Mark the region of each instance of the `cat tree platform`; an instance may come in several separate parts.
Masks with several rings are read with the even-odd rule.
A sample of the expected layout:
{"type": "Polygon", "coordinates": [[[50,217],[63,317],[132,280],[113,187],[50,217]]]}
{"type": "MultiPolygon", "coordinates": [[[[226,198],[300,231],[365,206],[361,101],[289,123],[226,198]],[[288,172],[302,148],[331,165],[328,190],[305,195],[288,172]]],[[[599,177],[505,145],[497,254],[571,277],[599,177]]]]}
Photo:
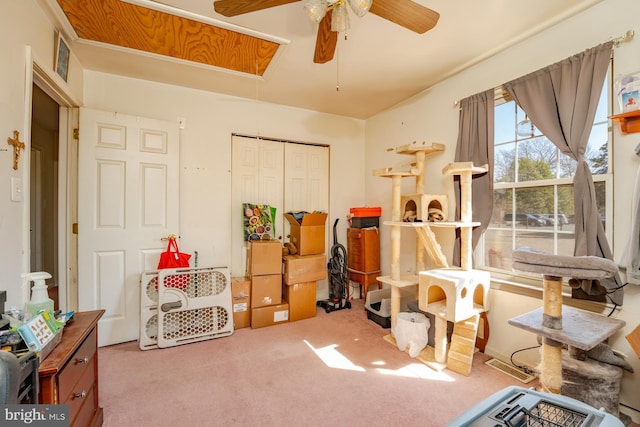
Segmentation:
{"type": "Polygon", "coordinates": [[[562,306],[562,329],[555,329],[543,326],[543,309],[541,308],[508,320],[509,324],[547,338],[585,351],[590,350],[626,325],[624,321],[569,307],[562,306]]]}

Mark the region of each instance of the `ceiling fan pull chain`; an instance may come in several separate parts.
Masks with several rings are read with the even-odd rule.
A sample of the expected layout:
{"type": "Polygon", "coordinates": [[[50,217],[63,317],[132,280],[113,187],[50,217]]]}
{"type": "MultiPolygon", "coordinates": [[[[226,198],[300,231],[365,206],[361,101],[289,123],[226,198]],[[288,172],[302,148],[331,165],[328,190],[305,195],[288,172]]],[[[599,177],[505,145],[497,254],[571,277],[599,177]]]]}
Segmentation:
{"type": "Polygon", "coordinates": [[[339,92],[340,88],[340,75],[339,71],[340,55],[339,48],[340,47],[336,46],[336,91],[339,92]]]}

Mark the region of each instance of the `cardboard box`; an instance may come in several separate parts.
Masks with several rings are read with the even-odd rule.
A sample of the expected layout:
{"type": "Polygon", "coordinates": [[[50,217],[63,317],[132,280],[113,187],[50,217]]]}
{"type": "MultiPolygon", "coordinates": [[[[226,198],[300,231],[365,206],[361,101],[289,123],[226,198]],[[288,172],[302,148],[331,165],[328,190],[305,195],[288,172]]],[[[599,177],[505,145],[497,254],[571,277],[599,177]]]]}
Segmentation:
{"type": "Polygon", "coordinates": [[[250,298],[251,290],[251,280],[246,277],[237,277],[232,279],[232,304],[234,324],[234,330],[249,327],[251,319],[251,302],[250,298]]]}
{"type": "Polygon", "coordinates": [[[289,304],[285,301],[284,303],[275,305],[256,308],[252,308],[251,323],[252,329],[270,326],[283,323],[289,323],[289,304]]]}
{"type": "Polygon", "coordinates": [[[282,277],[281,273],[276,275],[253,276],[251,279],[251,308],[255,308],[279,304],[282,302],[282,277]]]}
{"type": "Polygon", "coordinates": [[[311,281],[307,282],[284,286],[284,295],[285,299],[289,304],[289,319],[291,322],[304,319],[311,318],[316,316],[316,281],[311,281]]]}
{"type": "Polygon", "coordinates": [[[318,254],[314,255],[288,255],[284,257],[284,271],[283,280],[285,284],[292,284],[322,280],[326,278],[327,274],[327,262],[325,254],[318,254]]]}
{"type": "Polygon", "coordinates": [[[325,251],[325,238],[326,240],[325,225],[327,213],[309,213],[304,215],[301,223],[298,223],[294,216],[289,213],[283,214],[290,224],[290,242],[296,247],[298,255],[306,255],[323,254],[325,251]]]}
{"type": "Polygon", "coordinates": [[[256,240],[250,242],[247,260],[247,275],[250,277],[264,275],[282,274],[282,243],[278,240],[256,240]]]}

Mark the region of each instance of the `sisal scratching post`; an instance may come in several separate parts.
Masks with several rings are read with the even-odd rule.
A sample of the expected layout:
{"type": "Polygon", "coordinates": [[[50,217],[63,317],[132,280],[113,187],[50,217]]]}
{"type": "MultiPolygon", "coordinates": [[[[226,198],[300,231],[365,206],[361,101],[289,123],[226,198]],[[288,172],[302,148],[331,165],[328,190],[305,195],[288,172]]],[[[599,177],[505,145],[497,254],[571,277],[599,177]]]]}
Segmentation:
{"type": "MultiPolygon", "coordinates": [[[[391,279],[395,281],[400,280],[400,255],[401,231],[400,227],[396,225],[392,225],[391,230],[391,279]]],[[[401,176],[394,176],[392,179],[392,221],[401,221],[401,176]]],[[[395,326],[397,314],[400,310],[400,289],[396,286],[391,286],[391,325],[395,326]]]]}
{"type": "MultiPolygon", "coordinates": [[[[471,195],[472,175],[470,170],[465,173],[460,173],[460,185],[461,189],[460,193],[461,222],[472,222],[472,202],[471,195]]],[[[472,269],[472,254],[473,250],[472,245],[472,228],[468,227],[462,227],[460,230],[460,241],[461,247],[460,251],[461,259],[461,266],[462,270],[468,271],[472,269]]]]}
{"type": "Polygon", "coordinates": [[[436,362],[444,364],[447,360],[447,346],[448,342],[447,331],[447,322],[445,314],[435,314],[435,326],[434,349],[434,357],[436,362]]]}
{"type": "MultiPolygon", "coordinates": [[[[543,337],[543,342],[541,350],[541,372],[540,379],[544,391],[552,393],[559,394],[562,384],[562,343],[547,337],[543,337]]],[[[559,330],[562,330],[562,278],[554,276],[545,275],[543,279],[543,327],[559,330]]]]}

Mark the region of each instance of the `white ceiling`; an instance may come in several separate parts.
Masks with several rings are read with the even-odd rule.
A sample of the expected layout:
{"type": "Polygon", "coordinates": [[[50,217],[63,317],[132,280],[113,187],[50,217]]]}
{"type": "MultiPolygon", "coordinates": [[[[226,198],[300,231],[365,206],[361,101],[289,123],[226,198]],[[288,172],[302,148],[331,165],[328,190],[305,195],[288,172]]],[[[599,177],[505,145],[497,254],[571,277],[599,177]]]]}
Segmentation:
{"type": "MultiPolygon", "coordinates": [[[[351,28],[346,41],[340,34],[335,59],[325,64],[312,63],[317,25],[307,18],[300,2],[294,3],[231,18],[214,13],[212,0],[162,0],[163,4],[210,18],[231,23],[290,41],[275,58],[262,79],[225,72],[210,68],[163,60],[153,56],[77,40],[72,42],[72,50],[84,68],[143,79],[162,82],[356,118],[365,119],[389,108],[463,69],[603,0],[413,0],[440,13],[440,20],[434,29],[423,34],[417,34],[372,14],[360,18],[350,13],[351,28]]],[[[127,0],[133,3],[144,1],[153,5],[151,0],[127,0]]]]}

